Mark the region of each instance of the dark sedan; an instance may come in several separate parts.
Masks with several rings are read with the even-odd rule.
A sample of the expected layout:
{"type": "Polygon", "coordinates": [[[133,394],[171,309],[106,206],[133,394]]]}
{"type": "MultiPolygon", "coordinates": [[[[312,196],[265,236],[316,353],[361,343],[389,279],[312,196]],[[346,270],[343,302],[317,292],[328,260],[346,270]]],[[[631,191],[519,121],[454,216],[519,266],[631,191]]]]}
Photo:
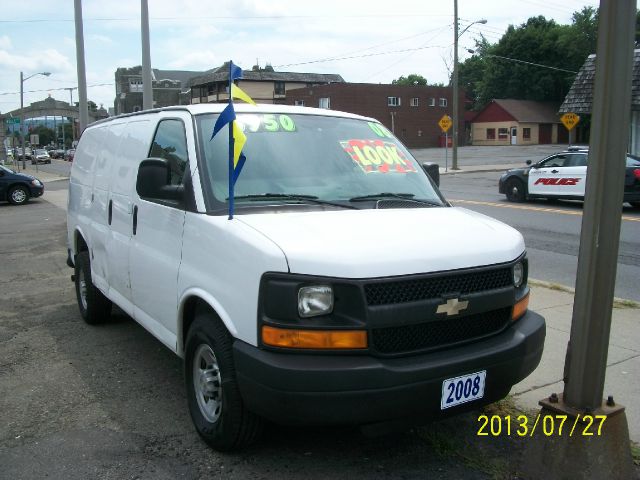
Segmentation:
{"type": "Polygon", "coordinates": [[[44,186],[42,182],[33,176],[19,173],[0,165],[0,201],[7,201],[15,205],[25,204],[30,198],[40,197],[44,192],[44,186]]]}

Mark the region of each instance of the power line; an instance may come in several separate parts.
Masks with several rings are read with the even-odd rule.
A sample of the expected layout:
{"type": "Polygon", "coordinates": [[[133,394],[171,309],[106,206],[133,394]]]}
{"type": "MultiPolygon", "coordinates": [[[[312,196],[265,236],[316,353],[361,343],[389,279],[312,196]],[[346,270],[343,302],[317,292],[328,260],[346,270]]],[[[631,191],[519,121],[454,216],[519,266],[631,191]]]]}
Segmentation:
{"type": "MultiPolygon", "coordinates": [[[[76,86],[74,87],[65,87],[45,89],[33,90],[27,90],[22,93],[34,93],[45,92],[65,90],[69,90],[69,88],[75,89],[79,88],[76,86]]],[[[87,87],[111,86],[114,83],[102,83],[89,85],[87,87]]],[[[0,92],[0,96],[9,95],[19,95],[21,92],[0,92]]]]}
{"type": "Polygon", "coordinates": [[[544,68],[576,74],[578,72],[569,70],[536,63],[510,58],[492,54],[484,54],[483,56],[488,57],[492,57],[506,60],[516,62],[530,65],[544,68]]]}

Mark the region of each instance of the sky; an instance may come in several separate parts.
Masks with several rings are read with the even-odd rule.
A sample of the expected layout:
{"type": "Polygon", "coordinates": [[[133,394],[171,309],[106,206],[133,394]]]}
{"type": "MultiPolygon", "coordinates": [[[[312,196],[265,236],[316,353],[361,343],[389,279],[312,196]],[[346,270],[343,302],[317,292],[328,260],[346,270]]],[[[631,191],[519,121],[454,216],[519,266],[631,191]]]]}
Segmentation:
{"type": "MultiPolygon", "coordinates": [[[[166,70],[206,71],[230,59],[245,69],[270,64],[278,71],[340,74],[347,82],[388,83],[402,75],[421,74],[431,83],[448,82],[453,58],[453,0],[396,0],[392,2],[355,0],[324,0],[320,2],[289,0],[149,0],[151,67],[166,70]]],[[[73,0],[24,0],[17,2],[2,1],[0,20],[0,112],[5,113],[20,107],[20,71],[26,77],[36,74],[24,82],[24,106],[50,96],[58,100],[78,101],[77,82],[74,6],[73,0]],[[51,72],[48,78],[38,72],[51,72]]],[[[88,99],[107,109],[113,106],[115,94],[115,72],[118,67],[141,65],[140,2],[133,0],[82,0],[84,43],[88,99]]],[[[561,24],[571,24],[571,14],[587,6],[597,7],[598,1],[592,0],[458,0],[460,32],[474,22],[486,19],[486,24],[473,24],[460,36],[459,47],[460,62],[465,60],[481,34],[491,43],[497,42],[510,24],[519,26],[532,16],[542,15],[561,24]]]]}

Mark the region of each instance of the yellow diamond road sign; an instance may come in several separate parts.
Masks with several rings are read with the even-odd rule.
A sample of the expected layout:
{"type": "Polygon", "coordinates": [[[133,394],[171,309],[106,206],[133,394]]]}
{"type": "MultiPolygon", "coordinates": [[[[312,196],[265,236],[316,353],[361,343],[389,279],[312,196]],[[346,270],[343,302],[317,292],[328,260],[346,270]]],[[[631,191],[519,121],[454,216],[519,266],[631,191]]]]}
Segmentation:
{"type": "Polygon", "coordinates": [[[446,114],[439,120],[438,124],[442,130],[442,131],[446,133],[451,127],[452,126],[452,122],[451,118],[447,115],[446,114]]]}
{"type": "Polygon", "coordinates": [[[563,115],[562,114],[561,120],[564,125],[569,131],[573,129],[578,123],[580,119],[580,117],[574,113],[567,113],[563,115]]]}

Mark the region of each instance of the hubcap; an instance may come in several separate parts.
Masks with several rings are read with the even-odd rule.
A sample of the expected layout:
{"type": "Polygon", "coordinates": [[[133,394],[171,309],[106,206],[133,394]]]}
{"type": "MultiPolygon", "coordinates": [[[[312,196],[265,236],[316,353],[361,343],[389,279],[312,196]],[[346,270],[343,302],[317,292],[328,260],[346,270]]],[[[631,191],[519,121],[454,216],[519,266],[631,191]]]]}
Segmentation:
{"type": "Polygon", "coordinates": [[[80,300],[82,305],[83,310],[87,310],[87,287],[85,278],[84,273],[82,269],[80,269],[78,277],[79,291],[80,300]]]}
{"type": "Polygon", "coordinates": [[[200,411],[205,419],[211,423],[216,422],[220,416],[222,407],[222,392],[221,377],[218,363],[214,353],[209,345],[203,344],[196,349],[193,361],[193,385],[194,391],[200,411]]]}
{"type": "Polygon", "coordinates": [[[21,203],[25,201],[26,197],[26,193],[21,189],[17,189],[12,192],[12,199],[17,203],[21,203]]]}

